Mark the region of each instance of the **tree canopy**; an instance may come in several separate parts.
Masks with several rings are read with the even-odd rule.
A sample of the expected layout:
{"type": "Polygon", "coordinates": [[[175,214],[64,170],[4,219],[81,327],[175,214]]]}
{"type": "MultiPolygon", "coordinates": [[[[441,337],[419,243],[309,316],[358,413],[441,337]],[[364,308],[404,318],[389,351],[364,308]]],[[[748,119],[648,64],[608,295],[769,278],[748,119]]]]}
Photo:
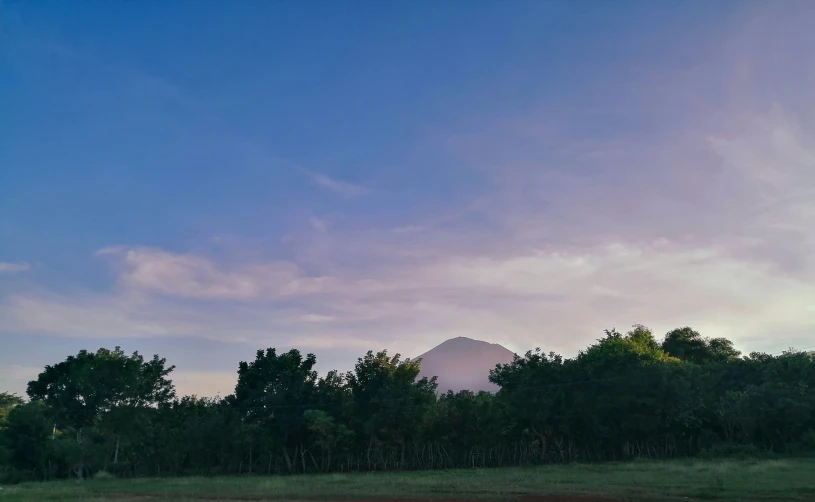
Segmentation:
{"type": "Polygon", "coordinates": [[[81,477],[102,470],[121,476],[152,476],[198,474],[259,474],[516,465],[556,462],[616,460],[721,454],[732,451],[790,453],[815,452],[815,356],[791,350],[777,355],[753,353],[743,357],[728,339],[707,338],[689,327],[674,329],[658,340],[646,326],[636,325],[625,334],[612,329],[572,358],[535,349],[491,370],[489,379],[500,388],[496,393],[466,391],[438,393],[435,379],[419,378],[420,362],[382,351],[365,353],[351,371],[317,374],[317,356],[297,351],[258,350],[254,360],[238,363],[235,393],[223,398],[176,397],[166,360],[157,356],[147,360],[136,352],[128,356],[119,348],[82,351],[46,368],[28,387],[29,402],[9,393],[0,393],[0,476],[13,480],[81,477]]]}

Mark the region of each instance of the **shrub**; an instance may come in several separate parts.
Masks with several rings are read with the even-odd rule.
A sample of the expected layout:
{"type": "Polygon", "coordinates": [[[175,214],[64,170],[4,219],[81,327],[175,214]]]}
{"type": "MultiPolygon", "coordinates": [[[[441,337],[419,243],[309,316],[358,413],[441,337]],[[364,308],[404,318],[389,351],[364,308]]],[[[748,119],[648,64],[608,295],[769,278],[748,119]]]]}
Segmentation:
{"type": "Polygon", "coordinates": [[[701,456],[705,458],[754,458],[766,455],[767,452],[761,450],[752,444],[719,443],[721,444],[716,444],[702,452],[701,456]]]}
{"type": "Polygon", "coordinates": [[[113,479],[116,477],[115,476],[107,471],[103,470],[100,470],[93,475],[93,479],[98,480],[108,480],[113,479]]]}

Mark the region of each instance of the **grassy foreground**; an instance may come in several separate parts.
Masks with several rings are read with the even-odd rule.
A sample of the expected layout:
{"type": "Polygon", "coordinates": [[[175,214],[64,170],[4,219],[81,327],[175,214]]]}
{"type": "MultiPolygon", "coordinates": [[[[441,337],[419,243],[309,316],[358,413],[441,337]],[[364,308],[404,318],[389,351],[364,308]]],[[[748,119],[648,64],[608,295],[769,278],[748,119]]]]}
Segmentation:
{"type": "Polygon", "coordinates": [[[155,500],[189,501],[234,500],[329,500],[423,498],[507,499],[523,495],[581,495],[606,497],[627,500],[729,500],[737,501],[780,500],[815,500],[815,459],[786,459],[781,460],[668,461],[658,462],[611,463],[594,465],[562,465],[520,468],[486,469],[385,473],[364,473],[265,477],[173,478],[122,480],[117,479],[36,483],[5,487],[0,493],[0,502],[57,501],[108,501],[129,502],[155,500]]]}

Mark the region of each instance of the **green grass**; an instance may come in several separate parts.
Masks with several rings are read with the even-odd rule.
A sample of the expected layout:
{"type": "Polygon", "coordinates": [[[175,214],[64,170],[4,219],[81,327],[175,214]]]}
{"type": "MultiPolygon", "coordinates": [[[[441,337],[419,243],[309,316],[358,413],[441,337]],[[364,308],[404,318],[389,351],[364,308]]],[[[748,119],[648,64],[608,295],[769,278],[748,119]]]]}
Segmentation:
{"type": "Polygon", "coordinates": [[[520,468],[285,476],[228,477],[206,478],[197,477],[124,480],[114,479],[23,484],[5,488],[0,494],[0,502],[59,501],[103,501],[131,502],[155,500],[190,501],[215,500],[336,500],[414,498],[459,498],[500,500],[526,495],[588,495],[630,500],[687,500],[778,501],[815,500],[815,460],[809,459],[774,460],[674,461],[560,465],[520,468]]]}

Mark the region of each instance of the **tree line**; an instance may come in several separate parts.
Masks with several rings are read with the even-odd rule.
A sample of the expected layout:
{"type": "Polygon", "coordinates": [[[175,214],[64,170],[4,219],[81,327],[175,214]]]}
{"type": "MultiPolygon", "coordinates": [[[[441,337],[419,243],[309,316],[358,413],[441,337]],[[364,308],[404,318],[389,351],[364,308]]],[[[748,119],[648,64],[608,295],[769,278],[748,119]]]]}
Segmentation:
{"type": "Polygon", "coordinates": [[[664,458],[733,452],[769,452],[793,454],[815,450],[815,356],[791,349],[780,355],[753,353],[743,357],[728,339],[706,338],[690,328],[675,329],[659,340],[645,326],[637,325],[627,333],[607,329],[603,337],[571,359],[536,349],[490,371],[490,381],[500,386],[498,392],[437,392],[436,379],[418,378],[420,362],[383,352],[368,352],[346,373],[332,371],[321,377],[315,370],[316,355],[270,348],[258,351],[253,361],[239,362],[235,392],[223,398],[177,397],[170,375],[174,368],[157,355],[150,359],[120,350],[81,351],[46,369],[27,387],[28,399],[0,392],[0,480],[84,478],[103,471],[119,476],[155,476],[295,473],[506,466],[561,462],[664,458]]]}

